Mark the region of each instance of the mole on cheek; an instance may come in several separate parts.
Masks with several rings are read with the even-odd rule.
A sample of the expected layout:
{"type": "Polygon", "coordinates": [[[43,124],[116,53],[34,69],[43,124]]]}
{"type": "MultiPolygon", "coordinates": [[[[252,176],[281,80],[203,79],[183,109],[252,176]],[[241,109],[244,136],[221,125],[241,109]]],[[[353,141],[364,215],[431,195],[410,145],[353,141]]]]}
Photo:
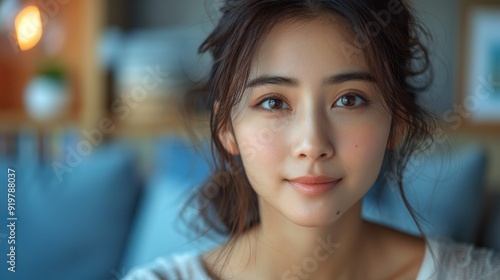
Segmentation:
{"type": "Polygon", "coordinates": [[[358,145],[354,146],[357,148],[358,148],[358,145]]]}
{"type": "Polygon", "coordinates": [[[340,213],[340,211],[336,211],[338,212],[335,214],[339,215],[340,213]]]}

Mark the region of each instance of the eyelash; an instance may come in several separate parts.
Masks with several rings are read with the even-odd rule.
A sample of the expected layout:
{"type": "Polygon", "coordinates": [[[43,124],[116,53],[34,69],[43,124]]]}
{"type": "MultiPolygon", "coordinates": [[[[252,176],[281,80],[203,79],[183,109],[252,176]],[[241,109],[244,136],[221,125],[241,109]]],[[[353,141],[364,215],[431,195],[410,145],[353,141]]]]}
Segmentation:
{"type": "MultiPolygon", "coordinates": [[[[281,96],[274,94],[269,94],[260,98],[255,105],[251,106],[255,109],[267,112],[277,112],[285,110],[289,110],[292,108],[271,109],[267,109],[262,107],[263,103],[270,100],[280,100],[289,107],[290,107],[286,99],[281,96]]],[[[348,96],[354,96],[360,99],[362,103],[358,105],[353,107],[345,106],[338,106],[347,110],[352,110],[359,109],[366,106],[371,104],[371,101],[366,98],[360,94],[356,92],[352,91],[348,91],[335,100],[331,108],[335,107],[335,104],[339,102],[341,98],[348,96]]]]}

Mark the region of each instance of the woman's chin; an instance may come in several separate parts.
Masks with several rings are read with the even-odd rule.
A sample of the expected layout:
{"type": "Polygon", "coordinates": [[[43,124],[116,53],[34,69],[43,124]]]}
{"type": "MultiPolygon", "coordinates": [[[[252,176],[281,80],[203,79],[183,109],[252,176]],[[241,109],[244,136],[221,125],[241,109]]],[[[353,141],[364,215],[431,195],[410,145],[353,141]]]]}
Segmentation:
{"type": "Polygon", "coordinates": [[[339,218],[339,216],[335,215],[330,214],[332,213],[324,214],[302,214],[294,213],[294,215],[292,215],[288,216],[288,219],[293,223],[299,226],[306,227],[322,227],[329,226],[336,222],[339,218]]]}

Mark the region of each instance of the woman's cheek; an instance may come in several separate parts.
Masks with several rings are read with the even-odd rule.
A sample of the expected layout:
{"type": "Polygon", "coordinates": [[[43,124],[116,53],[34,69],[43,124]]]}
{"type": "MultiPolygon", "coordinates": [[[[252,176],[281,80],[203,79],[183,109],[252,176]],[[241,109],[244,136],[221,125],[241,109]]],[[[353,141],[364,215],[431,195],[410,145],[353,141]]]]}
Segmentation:
{"type": "Polygon", "coordinates": [[[278,131],[273,130],[271,126],[265,124],[269,122],[250,122],[248,123],[240,123],[238,128],[235,128],[235,131],[239,146],[242,159],[248,169],[249,168],[254,165],[263,167],[267,164],[276,164],[281,159],[282,161],[281,155],[283,154],[285,146],[283,140],[283,135],[285,131],[282,130],[278,131]]]}
{"type": "Polygon", "coordinates": [[[347,165],[351,168],[356,168],[354,172],[364,174],[362,177],[368,180],[375,180],[378,175],[384,157],[389,131],[388,127],[374,126],[369,126],[357,129],[356,136],[349,140],[344,142],[344,151],[337,151],[344,154],[343,158],[352,163],[347,165]]]}

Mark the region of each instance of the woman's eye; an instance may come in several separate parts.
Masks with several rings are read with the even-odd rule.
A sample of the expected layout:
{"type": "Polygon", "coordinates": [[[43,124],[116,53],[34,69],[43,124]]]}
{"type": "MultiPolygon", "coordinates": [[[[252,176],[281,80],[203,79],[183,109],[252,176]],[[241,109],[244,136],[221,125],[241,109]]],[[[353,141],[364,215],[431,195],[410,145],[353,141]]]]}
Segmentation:
{"type": "Polygon", "coordinates": [[[288,109],[290,108],[288,104],[282,100],[278,98],[268,98],[266,99],[265,99],[259,103],[259,107],[262,107],[263,109],[270,110],[275,110],[288,109]]]}
{"type": "Polygon", "coordinates": [[[354,94],[346,94],[341,97],[336,101],[335,105],[336,107],[355,108],[364,105],[368,101],[362,97],[358,95],[354,94]]]}

